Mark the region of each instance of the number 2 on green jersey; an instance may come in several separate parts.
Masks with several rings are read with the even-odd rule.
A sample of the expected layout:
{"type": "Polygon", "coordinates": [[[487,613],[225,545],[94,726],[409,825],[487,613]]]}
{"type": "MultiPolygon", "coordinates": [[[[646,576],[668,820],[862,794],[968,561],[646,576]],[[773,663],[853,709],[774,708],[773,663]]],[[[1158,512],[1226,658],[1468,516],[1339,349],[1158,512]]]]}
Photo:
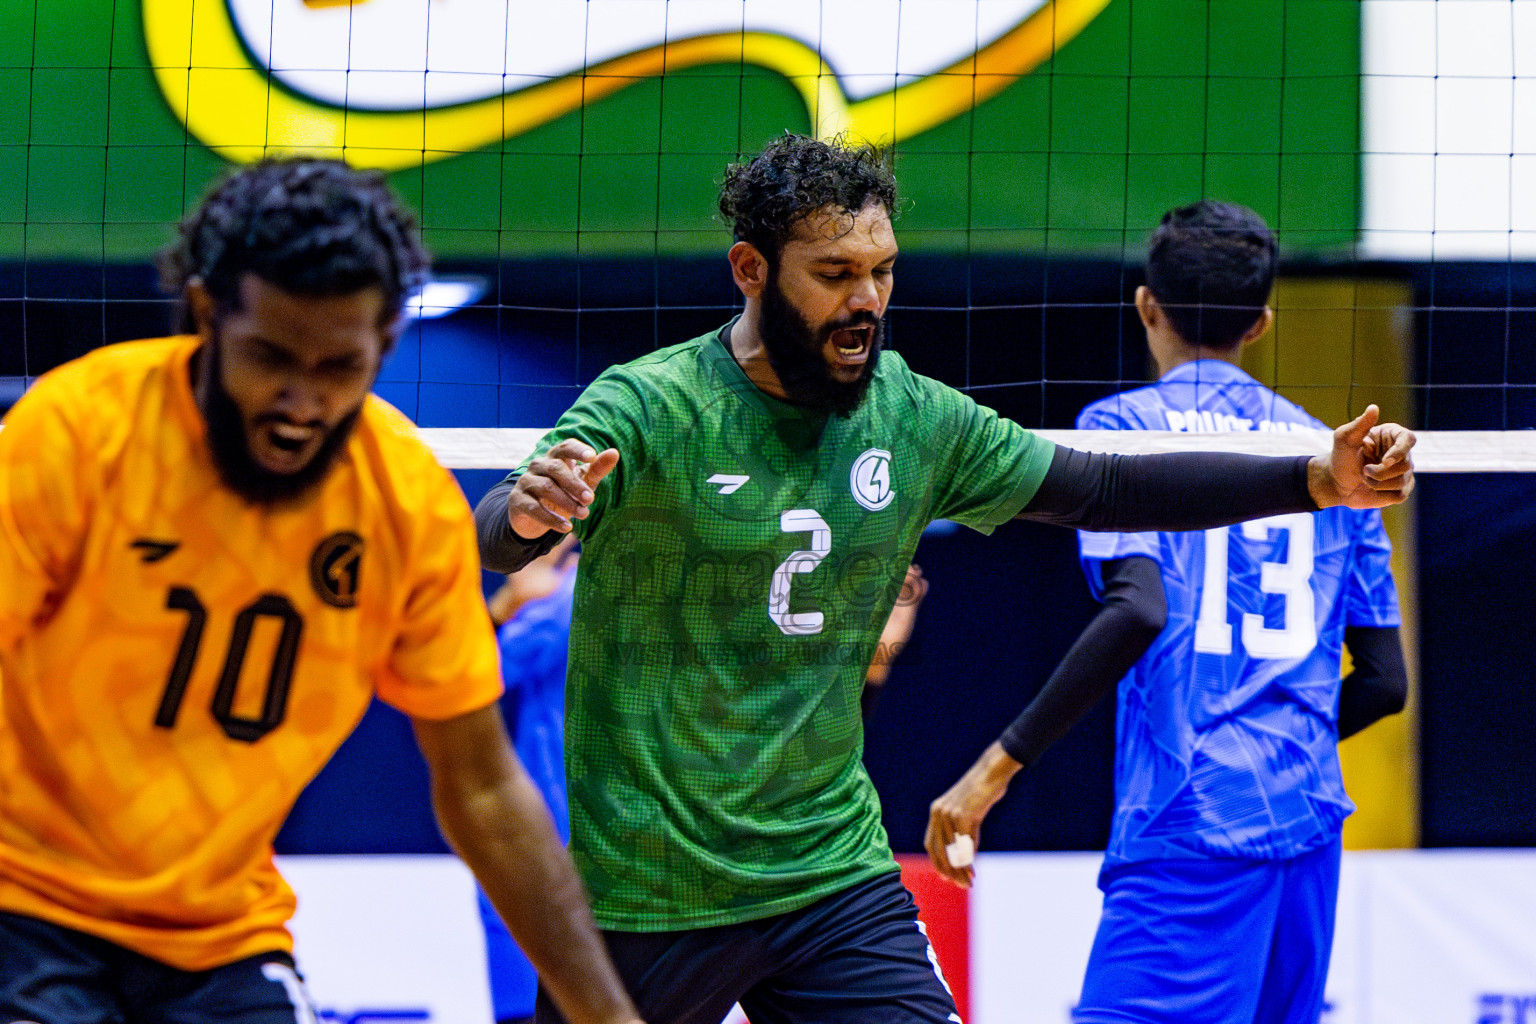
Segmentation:
{"type": "Polygon", "coordinates": [[[769,616],[783,633],[790,636],[806,636],[821,633],[825,616],[819,611],[789,612],[790,590],[795,575],[813,571],[831,550],[831,528],[815,509],[793,509],[781,513],[781,531],[785,533],[808,533],[812,536],[810,548],[793,552],[775,569],[771,581],[768,605],[769,616]]]}
{"type": "MultiPolygon", "coordinates": [[[[1312,514],[1294,513],[1241,523],[1244,538],[1259,541],[1268,540],[1271,531],[1285,531],[1289,538],[1285,560],[1261,562],[1259,585],[1261,592],[1285,596],[1283,622],[1279,629],[1267,627],[1263,615],[1244,612],[1242,623],[1242,643],[1249,656],[1260,659],[1293,659],[1303,657],[1317,645],[1315,602],[1310,580],[1314,562],[1314,522],[1312,514]]],[[[1193,645],[1196,652],[1223,655],[1232,654],[1232,625],[1227,621],[1229,527],[1205,531],[1205,554],[1201,592],[1193,645]]]]}

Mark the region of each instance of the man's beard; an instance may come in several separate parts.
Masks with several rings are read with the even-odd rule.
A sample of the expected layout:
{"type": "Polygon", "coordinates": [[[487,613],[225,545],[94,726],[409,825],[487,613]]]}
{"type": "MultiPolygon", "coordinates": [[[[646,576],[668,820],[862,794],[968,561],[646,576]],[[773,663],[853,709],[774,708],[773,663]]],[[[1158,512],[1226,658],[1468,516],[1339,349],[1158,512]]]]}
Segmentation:
{"type": "Polygon", "coordinates": [[[845,319],[824,324],[819,330],[814,330],[799,311],[791,305],[780,289],[776,271],[771,274],[764,291],[758,330],[769,360],[790,403],[822,412],[848,415],[859,406],[873,379],[883,343],[883,323],[871,312],[861,311],[845,319]],[[865,325],[871,326],[868,357],[857,379],[846,382],[834,378],[824,355],[825,342],[838,330],[865,325]]]}
{"type": "MultiPolygon", "coordinates": [[[[277,473],[262,467],[251,455],[243,418],[237,405],[222,383],[220,345],[216,339],[204,349],[205,357],[202,372],[209,375],[206,403],[201,403],[213,462],[224,484],[247,501],[270,505],[285,503],[298,499],[320,483],[332,468],[350,437],[361,411],[360,406],[350,412],[328,431],[312,459],[295,473],[277,473]]],[[[258,417],[258,425],[271,417],[258,417]]]]}

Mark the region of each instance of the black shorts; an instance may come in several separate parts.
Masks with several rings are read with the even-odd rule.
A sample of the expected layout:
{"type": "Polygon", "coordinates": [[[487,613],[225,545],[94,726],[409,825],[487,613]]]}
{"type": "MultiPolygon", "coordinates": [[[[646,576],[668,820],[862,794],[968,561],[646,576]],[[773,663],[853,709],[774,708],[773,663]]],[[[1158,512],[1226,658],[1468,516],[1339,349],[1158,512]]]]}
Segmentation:
{"type": "MultiPolygon", "coordinates": [[[[957,1024],[960,1020],[909,893],[895,872],[858,884],[797,911],[736,925],[673,932],[603,932],[609,953],[646,1024],[718,1024],[738,1001],[754,1024],[957,1024]]],[[[541,985],[535,1021],[539,1024],[565,1024],[541,985]]]]}
{"type": "Polygon", "coordinates": [[[315,1024],[318,1017],[288,953],[270,952],[206,971],[183,971],[101,939],[29,917],[0,913],[0,1023],[16,1021],[48,1024],[315,1024]]]}

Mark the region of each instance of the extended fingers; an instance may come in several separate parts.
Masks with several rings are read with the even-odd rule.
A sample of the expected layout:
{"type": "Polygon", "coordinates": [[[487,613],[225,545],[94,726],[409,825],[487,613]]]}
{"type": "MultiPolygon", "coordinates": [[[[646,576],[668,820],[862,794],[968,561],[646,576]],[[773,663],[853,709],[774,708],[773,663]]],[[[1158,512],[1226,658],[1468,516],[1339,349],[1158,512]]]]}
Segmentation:
{"type": "Polygon", "coordinates": [[[591,446],[575,438],[568,438],[552,446],[546,453],[546,458],[575,462],[588,462],[596,457],[596,453],[591,446]]]}
{"type": "Polygon", "coordinates": [[[582,477],[589,488],[595,488],[617,465],[620,459],[620,453],[615,449],[610,448],[587,460],[587,465],[582,477]]]}
{"type": "Polygon", "coordinates": [[[1378,406],[1371,404],[1355,419],[1335,429],[1335,445],[1342,443],[1351,449],[1360,446],[1366,437],[1377,424],[1380,413],[1378,406]]]}
{"type": "Polygon", "coordinates": [[[1378,463],[1385,465],[1411,462],[1410,452],[1417,442],[1417,438],[1413,431],[1394,423],[1381,425],[1371,432],[1369,440],[1373,442],[1375,449],[1383,451],[1378,463]]]}
{"type": "Polygon", "coordinates": [[[547,478],[524,474],[514,489],[508,500],[508,516],[515,531],[530,539],[552,529],[562,533],[569,532],[572,527],[570,518],[585,514],[583,507],[572,502],[568,495],[547,478]]]}
{"type": "Polygon", "coordinates": [[[554,448],[550,455],[533,461],[519,483],[526,480],[530,489],[538,487],[541,501],[547,498],[546,507],[563,515],[574,515],[591,503],[594,495],[579,466],[573,459],[553,456],[554,448]]]}
{"type": "Polygon", "coordinates": [[[1368,459],[1375,459],[1363,469],[1369,487],[1377,491],[1405,489],[1411,489],[1413,470],[1411,451],[1417,440],[1413,432],[1393,423],[1376,428],[1366,439],[1365,448],[1368,459]]]}

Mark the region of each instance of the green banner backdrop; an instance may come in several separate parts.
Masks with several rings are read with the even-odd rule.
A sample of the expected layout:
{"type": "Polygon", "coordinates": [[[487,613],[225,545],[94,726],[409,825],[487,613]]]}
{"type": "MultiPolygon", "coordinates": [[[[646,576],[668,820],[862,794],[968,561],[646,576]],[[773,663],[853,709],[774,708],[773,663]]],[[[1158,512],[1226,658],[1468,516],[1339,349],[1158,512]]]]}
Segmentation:
{"type": "MultiPolygon", "coordinates": [[[[1135,250],[1163,208],[1212,195],[1250,204],[1276,226],[1289,250],[1325,254],[1348,250],[1359,220],[1360,17],[1357,3],[1325,0],[1053,0],[972,57],[870,100],[849,101],[836,87],[824,53],[761,31],[657,45],[530,86],[546,98],[537,117],[514,111],[514,95],[422,111],[409,133],[375,110],[330,106],[302,95],[251,57],[250,40],[220,43],[207,24],[232,25],[235,0],[24,0],[0,5],[0,259],[138,260],[164,242],[170,225],[231,159],[310,146],[390,170],[392,182],[420,209],[429,243],[441,257],[686,254],[719,250],[724,236],[714,213],[715,185],[726,162],[784,130],[896,135],[898,170],[907,201],[900,229],[908,251],[1008,251],[1067,255],[1135,250]],[[434,126],[466,117],[494,103],[501,137],[460,154],[433,141],[434,126]],[[926,107],[912,97],[948,91],[926,107]]],[[[347,0],[303,0],[302,17],[333,15],[347,0]]],[[[536,17],[538,2],[507,0],[507,18],[536,17]]],[[[977,0],[948,0],[969,10],[977,0]]]]}

